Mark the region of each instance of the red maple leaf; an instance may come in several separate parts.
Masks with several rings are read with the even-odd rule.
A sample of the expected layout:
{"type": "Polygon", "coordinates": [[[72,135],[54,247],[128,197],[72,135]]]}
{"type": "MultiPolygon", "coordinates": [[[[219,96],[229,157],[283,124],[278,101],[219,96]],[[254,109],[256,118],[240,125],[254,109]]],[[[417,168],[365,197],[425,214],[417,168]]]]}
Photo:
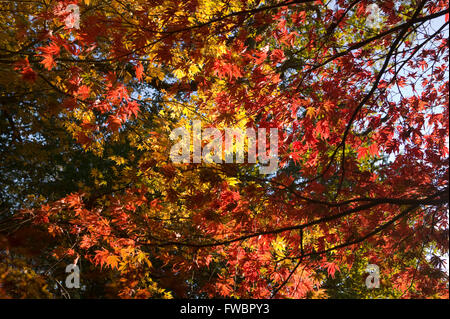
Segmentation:
{"type": "Polygon", "coordinates": [[[136,77],[140,82],[142,79],[144,69],[142,64],[140,62],[135,66],[136,77]]]}

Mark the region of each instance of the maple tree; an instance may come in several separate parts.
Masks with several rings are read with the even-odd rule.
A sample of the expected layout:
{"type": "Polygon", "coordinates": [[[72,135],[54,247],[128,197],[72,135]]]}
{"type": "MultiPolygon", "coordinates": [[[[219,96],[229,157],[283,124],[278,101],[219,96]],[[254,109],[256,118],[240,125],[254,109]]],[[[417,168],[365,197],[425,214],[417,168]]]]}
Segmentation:
{"type": "Polygon", "coordinates": [[[0,142],[1,148],[0,297],[42,297],[57,296],[147,298],[208,297],[261,298],[376,298],[448,298],[448,277],[443,268],[443,256],[448,253],[448,115],[448,3],[444,1],[378,1],[379,22],[367,24],[369,0],[305,1],[113,0],[40,0],[1,2],[0,57],[0,142]],[[258,174],[258,164],[175,163],[170,160],[171,131],[178,127],[190,128],[197,119],[207,128],[278,128],[278,172],[267,175],[258,174]],[[72,292],[63,287],[64,267],[74,261],[81,267],[82,289],[72,292]],[[368,290],[364,285],[366,264],[376,264],[380,267],[381,289],[368,290]],[[79,29],[65,25],[70,3],[80,7],[79,29]]]}

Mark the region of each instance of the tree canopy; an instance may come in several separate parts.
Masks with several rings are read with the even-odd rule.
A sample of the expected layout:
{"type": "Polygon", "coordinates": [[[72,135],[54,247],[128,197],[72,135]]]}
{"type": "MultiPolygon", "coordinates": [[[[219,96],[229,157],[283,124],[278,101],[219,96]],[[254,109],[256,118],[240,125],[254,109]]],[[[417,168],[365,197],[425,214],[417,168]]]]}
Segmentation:
{"type": "MultiPolygon", "coordinates": [[[[449,5],[447,1],[289,0],[33,0],[0,1],[0,297],[9,298],[376,298],[448,298],[448,275],[444,267],[449,244],[448,212],[449,194],[449,110],[448,59],[449,5]],[[277,172],[263,175],[259,169],[264,163],[172,162],[170,154],[173,143],[171,132],[179,126],[191,131],[199,120],[203,128],[217,128],[223,137],[225,128],[278,130],[277,172]],[[81,289],[64,287],[65,267],[72,262],[80,266],[81,289]],[[369,263],[380,267],[380,288],[368,289],[365,283],[369,263]]],[[[249,142],[245,143],[245,154],[250,154],[249,142]]]]}

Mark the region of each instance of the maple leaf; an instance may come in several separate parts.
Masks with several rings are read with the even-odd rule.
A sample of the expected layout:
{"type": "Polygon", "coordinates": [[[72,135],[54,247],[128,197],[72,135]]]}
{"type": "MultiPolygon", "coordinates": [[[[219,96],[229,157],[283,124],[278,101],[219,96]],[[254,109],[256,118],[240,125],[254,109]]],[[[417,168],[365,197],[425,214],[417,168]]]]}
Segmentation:
{"type": "Polygon", "coordinates": [[[313,107],[308,107],[306,112],[307,116],[311,118],[315,117],[316,113],[316,109],[313,107]]]}
{"type": "Polygon", "coordinates": [[[95,251],[96,255],[95,255],[94,259],[97,264],[101,264],[100,265],[102,269],[106,262],[107,264],[107,258],[108,258],[110,254],[108,250],[102,249],[104,250],[97,250],[95,251]]]}
{"type": "Polygon", "coordinates": [[[335,273],[336,271],[340,271],[339,267],[334,263],[330,262],[326,262],[322,265],[327,269],[328,274],[333,278],[335,277],[335,273]]]}
{"type": "Polygon", "coordinates": [[[368,148],[366,147],[362,147],[358,148],[357,152],[358,156],[358,159],[364,158],[367,154],[368,152],[368,148]]]}
{"type": "Polygon", "coordinates": [[[46,69],[51,70],[55,65],[54,56],[59,55],[60,51],[60,47],[55,43],[53,42],[48,45],[49,46],[36,48],[42,52],[41,54],[38,54],[44,58],[41,62],[44,66],[46,69]]]}
{"type": "Polygon", "coordinates": [[[128,101],[127,108],[130,115],[133,114],[137,119],[140,108],[139,104],[135,101],[130,101],[129,103],[128,101]]]}
{"type": "Polygon", "coordinates": [[[142,81],[143,74],[144,68],[142,64],[142,63],[139,62],[135,67],[136,79],[137,77],[138,81],[142,81]]]}
{"type": "Polygon", "coordinates": [[[260,64],[266,59],[267,55],[267,50],[261,50],[263,51],[259,51],[255,53],[256,57],[255,59],[254,57],[255,64],[260,64]]]}
{"type": "Polygon", "coordinates": [[[378,145],[376,143],[372,143],[368,148],[368,153],[372,156],[377,156],[378,154],[378,145]]]}
{"type": "Polygon", "coordinates": [[[106,257],[105,264],[111,267],[112,268],[118,268],[119,257],[114,255],[108,255],[110,256],[106,257]]]}
{"type": "Polygon", "coordinates": [[[47,46],[45,47],[38,47],[37,49],[41,51],[45,55],[59,55],[60,51],[60,48],[56,43],[52,42],[47,46]]]}
{"type": "Polygon", "coordinates": [[[39,63],[43,64],[46,69],[51,70],[56,64],[52,55],[47,54],[42,56],[45,58],[39,63]]]}
{"type": "Polygon", "coordinates": [[[229,296],[232,291],[230,285],[222,283],[221,284],[220,282],[216,284],[216,287],[218,291],[219,295],[224,296],[224,297],[229,296]]]}
{"type": "Polygon", "coordinates": [[[282,63],[285,59],[284,53],[283,50],[278,49],[274,49],[271,54],[271,58],[272,62],[276,64],[277,63],[282,63]]]}
{"type": "Polygon", "coordinates": [[[116,116],[112,115],[108,117],[108,124],[109,128],[113,131],[118,131],[118,130],[122,125],[122,120],[116,116]]]}
{"type": "Polygon", "coordinates": [[[90,93],[90,88],[88,86],[84,85],[83,85],[79,87],[75,95],[79,98],[83,100],[87,99],[89,97],[90,93]]]}

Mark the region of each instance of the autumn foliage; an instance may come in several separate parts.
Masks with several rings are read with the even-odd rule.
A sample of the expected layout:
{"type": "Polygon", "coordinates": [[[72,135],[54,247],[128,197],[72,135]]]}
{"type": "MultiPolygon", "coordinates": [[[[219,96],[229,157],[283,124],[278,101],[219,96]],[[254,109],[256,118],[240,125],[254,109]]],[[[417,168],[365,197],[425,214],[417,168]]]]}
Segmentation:
{"type": "Polygon", "coordinates": [[[368,0],[266,0],[129,0],[35,0],[31,1],[3,1],[0,5],[0,264],[0,297],[9,298],[194,298],[448,298],[448,274],[445,270],[445,256],[448,252],[449,162],[448,1],[375,1],[380,12],[375,24],[367,24],[368,0]],[[201,120],[203,127],[278,128],[278,171],[274,174],[260,175],[257,164],[173,163],[169,156],[172,144],[169,132],[178,127],[191,128],[194,120],[201,120]],[[65,265],[76,262],[80,266],[82,289],[64,288],[65,265]],[[380,289],[366,289],[367,264],[380,266],[380,289]],[[67,5],[76,4],[80,12],[79,28],[67,27],[67,5]]]}

